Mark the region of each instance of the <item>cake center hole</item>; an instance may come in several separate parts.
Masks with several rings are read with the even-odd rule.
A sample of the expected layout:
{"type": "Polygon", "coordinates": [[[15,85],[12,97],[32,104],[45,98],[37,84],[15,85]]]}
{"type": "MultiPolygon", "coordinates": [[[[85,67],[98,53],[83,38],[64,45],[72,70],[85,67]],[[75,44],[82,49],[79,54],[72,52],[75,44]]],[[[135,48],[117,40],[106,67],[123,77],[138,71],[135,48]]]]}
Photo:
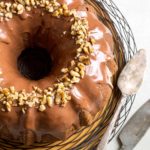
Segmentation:
{"type": "Polygon", "coordinates": [[[28,48],[24,49],[18,58],[17,63],[18,69],[23,76],[31,80],[39,80],[45,77],[50,73],[52,66],[52,62],[49,54],[47,50],[43,48],[39,47],[34,47],[36,48],[28,48]]]}

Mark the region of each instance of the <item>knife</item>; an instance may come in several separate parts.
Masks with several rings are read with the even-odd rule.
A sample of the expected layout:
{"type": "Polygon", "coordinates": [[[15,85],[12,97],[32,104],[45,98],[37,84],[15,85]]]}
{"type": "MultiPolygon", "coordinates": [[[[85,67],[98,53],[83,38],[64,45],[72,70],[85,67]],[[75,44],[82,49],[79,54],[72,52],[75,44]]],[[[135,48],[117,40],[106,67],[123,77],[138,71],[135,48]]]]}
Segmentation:
{"type": "Polygon", "coordinates": [[[149,101],[145,103],[132,117],[125,126],[121,132],[119,136],[119,138],[121,142],[122,146],[120,150],[133,150],[133,149],[144,135],[150,126],[150,100],[147,100],[149,101]]]}

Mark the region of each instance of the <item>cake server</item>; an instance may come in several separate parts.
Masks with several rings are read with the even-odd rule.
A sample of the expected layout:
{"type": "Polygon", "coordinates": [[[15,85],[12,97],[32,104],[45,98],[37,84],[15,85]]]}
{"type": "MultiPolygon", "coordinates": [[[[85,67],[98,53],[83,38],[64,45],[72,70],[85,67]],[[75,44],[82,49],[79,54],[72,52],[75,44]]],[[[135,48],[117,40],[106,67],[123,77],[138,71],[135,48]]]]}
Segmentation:
{"type": "Polygon", "coordinates": [[[150,100],[149,100],[135,113],[127,123],[123,129],[120,133],[119,138],[121,142],[122,146],[120,150],[132,150],[144,135],[150,126],[150,100]]]}
{"type": "Polygon", "coordinates": [[[113,129],[116,121],[119,115],[120,111],[122,107],[125,102],[127,96],[131,95],[136,94],[136,93],[141,85],[141,84],[143,80],[144,73],[146,66],[146,54],[144,49],[142,49],[138,51],[126,65],[120,75],[118,79],[118,80],[117,84],[119,88],[122,93],[122,97],[120,101],[120,102],[116,108],[116,111],[104,135],[97,148],[97,150],[106,150],[107,148],[107,144],[108,142],[113,129]]]}

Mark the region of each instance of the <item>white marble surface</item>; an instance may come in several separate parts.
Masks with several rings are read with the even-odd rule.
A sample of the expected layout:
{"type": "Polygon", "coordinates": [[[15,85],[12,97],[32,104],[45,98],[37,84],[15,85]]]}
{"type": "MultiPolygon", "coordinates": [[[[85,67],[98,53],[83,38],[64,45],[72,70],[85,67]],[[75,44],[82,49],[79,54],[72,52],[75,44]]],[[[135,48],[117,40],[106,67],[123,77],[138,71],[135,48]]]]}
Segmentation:
{"type": "MultiPolygon", "coordinates": [[[[133,105],[132,109],[128,118],[129,119],[136,110],[144,103],[149,99],[150,99],[150,0],[113,0],[115,3],[119,8],[127,20],[132,29],[133,33],[135,37],[136,42],[138,49],[143,48],[147,50],[147,57],[148,63],[147,68],[145,74],[144,80],[142,86],[139,91],[137,95],[136,99],[133,105]]],[[[150,128],[142,139],[134,149],[135,150],[150,150],[150,128]]],[[[108,150],[117,150],[119,149],[119,145],[117,141],[117,137],[113,139],[113,140],[108,146],[108,150]]]]}

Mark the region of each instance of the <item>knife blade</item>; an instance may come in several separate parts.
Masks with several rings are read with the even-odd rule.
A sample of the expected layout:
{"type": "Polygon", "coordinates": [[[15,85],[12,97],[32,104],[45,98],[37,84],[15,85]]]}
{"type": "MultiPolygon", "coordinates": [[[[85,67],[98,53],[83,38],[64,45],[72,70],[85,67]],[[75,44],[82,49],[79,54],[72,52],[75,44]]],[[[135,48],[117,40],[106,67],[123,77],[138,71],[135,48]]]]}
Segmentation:
{"type": "Polygon", "coordinates": [[[121,142],[122,146],[120,150],[133,150],[133,149],[141,139],[144,135],[150,126],[150,100],[149,100],[135,113],[127,123],[123,129],[120,133],[119,138],[121,142]]]}

